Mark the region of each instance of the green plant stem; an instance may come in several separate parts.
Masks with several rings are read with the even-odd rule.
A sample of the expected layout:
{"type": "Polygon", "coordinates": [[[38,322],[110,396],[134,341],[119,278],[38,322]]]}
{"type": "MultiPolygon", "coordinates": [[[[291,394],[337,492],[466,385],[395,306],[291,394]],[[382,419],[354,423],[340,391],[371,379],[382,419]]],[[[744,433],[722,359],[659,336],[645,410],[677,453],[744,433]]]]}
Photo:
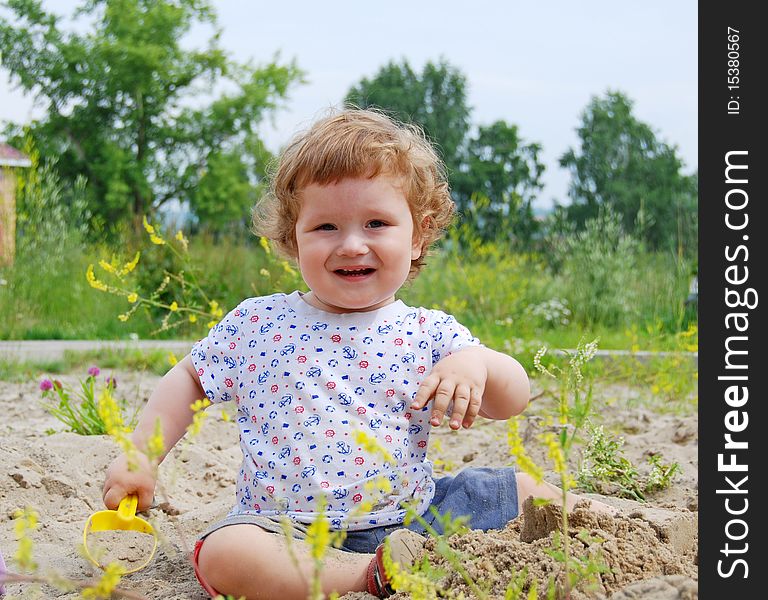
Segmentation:
{"type": "MultiPolygon", "coordinates": [[[[42,575],[25,575],[8,572],[0,576],[0,583],[38,583],[51,585],[57,587],[54,581],[42,575]]],[[[145,596],[120,588],[114,588],[112,591],[112,597],[125,598],[129,600],[150,600],[145,596]]],[[[72,587],[84,590],[97,584],[98,581],[89,582],[63,578],[57,576],[55,581],[65,583],[72,587]]]]}
{"type": "Polygon", "coordinates": [[[570,564],[569,515],[566,502],[567,498],[568,482],[565,473],[561,474],[562,498],[562,505],[561,510],[563,530],[563,550],[565,559],[564,562],[565,588],[565,599],[570,598],[571,587],[570,580],[570,564]]]}
{"type": "Polygon", "coordinates": [[[488,595],[479,588],[463,565],[457,554],[437,531],[420,515],[414,513],[416,519],[424,528],[427,534],[437,540],[436,549],[462,577],[473,593],[479,600],[488,600],[488,595]]]}

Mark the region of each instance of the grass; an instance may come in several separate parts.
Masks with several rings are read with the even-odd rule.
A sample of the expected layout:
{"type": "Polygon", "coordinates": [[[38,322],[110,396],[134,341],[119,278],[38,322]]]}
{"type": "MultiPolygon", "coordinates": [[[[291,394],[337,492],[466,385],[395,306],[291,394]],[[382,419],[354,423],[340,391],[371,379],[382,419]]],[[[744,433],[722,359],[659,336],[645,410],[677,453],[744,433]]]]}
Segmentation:
{"type": "MultiPolygon", "coordinates": [[[[95,252],[95,248],[68,248],[65,260],[57,261],[56,268],[41,267],[20,257],[12,269],[7,269],[0,276],[8,282],[0,288],[0,339],[34,340],[39,339],[127,339],[134,330],[119,322],[116,315],[124,310],[126,303],[123,299],[96,294],[87,283],[85,274],[90,252],[95,252]]],[[[143,337],[144,331],[134,331],[143,337]]]]}
{"type": "MultiPolygon", "coordinates": [[[[633,299],[631,306],[616,308],[611,322],[589,322],[574,314],[571,298],[584,297],[583,281],[564,281],[541,255],[508,252],[504,247],[493,243],[475,247],[470,257],[446,250],[433,253],[420,275],[400,291],[404,302],[451,312],[488,346],[514,355],[530,372],[534,354],[542,345],[552,349],[575,348],[584,338],[599,339],[600,350],[675,351],[696,349],[695,343],[681,343],[680,335],[696,318],[684,307],[689,275],[685,263],[665,254],[633,254],[634,271],[630,287],[622,296],[633,299]]],[[[192,339],[207,333],[207,319],[157,333],[163,313],[155,308],[142,306],[124,323],[117,318],[132,306],[125,297],[94,290],[85,279],[86,267],[101,260],[125,262],[141,249],[141,258],[135,273],[131,273],[126,285],[151,294],[166,272],[177,273],[189,267],[168,255],[167,247],[128,241],[120,251],[101,245],[64,245],[64,255],[41,263],[19,257],[15,266],[0,273],[6,283],[0,286],[0,339],[192,339]]],[[[202,235],[189,243],[189,260],[198,272],[197,281],[209,298],[215,298],[225,312],[248,296],[292,290],[303,285],[296,277],[285,273],[275,257],[267,255],[254,238],[248,243],[218,242],[202,235]]],[[[47,372],[65,372],[96,358],[86,355],[67,357],[52,364],[0,364],[0,374],[7,379],[43,366],[47,372]]],[[[140,352],[121,356],[99,355],[97,363],[165,372],[165,357],[140,352]]],[[[630,368],[621,368],[621,376],[637,379],[630,368]]],[[[179,304],[190,301],[184,289],[180,290],[179,304]]],[[[176,299],[168,287],[164,304],[176,299]]],[[[606,284],[628,286],[626,278],[606,284]]]]}

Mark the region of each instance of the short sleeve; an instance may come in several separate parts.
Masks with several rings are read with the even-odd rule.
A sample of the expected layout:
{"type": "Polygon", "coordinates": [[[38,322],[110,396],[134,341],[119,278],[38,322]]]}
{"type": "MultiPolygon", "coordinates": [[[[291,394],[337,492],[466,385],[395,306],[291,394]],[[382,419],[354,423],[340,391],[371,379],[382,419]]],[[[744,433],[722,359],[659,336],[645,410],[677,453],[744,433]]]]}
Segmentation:
{"type": "Polygon", "coordinates": [[[428,333],[432,339],[432,361],[433,365],[449,354],[456,352],[466,347],[482,345],[478,338],[474,337],[467,327],[458,322],[453,316],[438,310],[428,310],[428,316],[429,322],[428,333]]]}
{"type": "Polygon", "coordinates": [[[209,331],[208,335],[193,346],[191,353],[191,358],[201,384],[209,400],[214,403],[228,401],[234,399],[240,380],[240,368],[242,364],[241,342],[244,325],[250,311],[243,302],[228,314],[209,331]]]}

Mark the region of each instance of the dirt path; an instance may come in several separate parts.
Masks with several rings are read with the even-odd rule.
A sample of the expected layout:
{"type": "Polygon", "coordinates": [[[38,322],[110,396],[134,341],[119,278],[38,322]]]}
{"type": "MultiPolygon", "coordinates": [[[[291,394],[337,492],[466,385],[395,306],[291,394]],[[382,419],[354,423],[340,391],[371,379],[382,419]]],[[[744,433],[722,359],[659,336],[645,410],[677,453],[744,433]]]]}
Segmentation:
{"type": "Polygon", "coordinates": [[[160,349],[184,355],[191,349],[193,341],[177,340],[138,340],[116,341],[92,340],[26,340],[24,341],[0,341],[0,360],[23,362],[54,360],[61,359],[66,351],[81,352],[100,349],[115,350],[135,349],[141,351],[153,349],[160,349]]]}

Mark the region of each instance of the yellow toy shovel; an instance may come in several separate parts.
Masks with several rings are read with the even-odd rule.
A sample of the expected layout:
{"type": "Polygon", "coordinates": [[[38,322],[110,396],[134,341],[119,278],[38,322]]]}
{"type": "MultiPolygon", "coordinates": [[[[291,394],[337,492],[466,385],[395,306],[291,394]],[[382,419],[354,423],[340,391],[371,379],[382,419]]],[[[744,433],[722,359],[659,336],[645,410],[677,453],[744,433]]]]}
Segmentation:
{"type": "MultiPolygon", "coordinates": [[[[122,540],[119,536],[112,538],[118,545],[127,544],[127,548],[121,548],[115,559],[125,569],[124,573],[132,573],[145,567],[153,558],[157,545],[157,535],[153,527],[145,520],[135,516],[139,497],[135,495],[127,495],[120,503],[117,510],[105,510],[96,512],[90,516],[85,526],[83,534],[83,540],[86,556],[92,563],[104,570],[111,560],[104,560],[104,556],[99,556],[102,560],[98,560],[89,544],[89,535],[93,532],[103,532],[120,531],[135,532],[152,536],[152,548],[145,560],[140,562],[141,556],[135,557],[130,555],[140,551],[136,550],[136,536],[127,536],[122,540]],[[138,562],[138,566],[132,565],[138,562]]],[[[149,548],[149,540],[140,540],[139,546],[149,548]]],[[[107,555],[114,555],[113,548],[107,548],[107,555]]],[[[109,539],[108,544],[114,543],[109,539]]]]}

